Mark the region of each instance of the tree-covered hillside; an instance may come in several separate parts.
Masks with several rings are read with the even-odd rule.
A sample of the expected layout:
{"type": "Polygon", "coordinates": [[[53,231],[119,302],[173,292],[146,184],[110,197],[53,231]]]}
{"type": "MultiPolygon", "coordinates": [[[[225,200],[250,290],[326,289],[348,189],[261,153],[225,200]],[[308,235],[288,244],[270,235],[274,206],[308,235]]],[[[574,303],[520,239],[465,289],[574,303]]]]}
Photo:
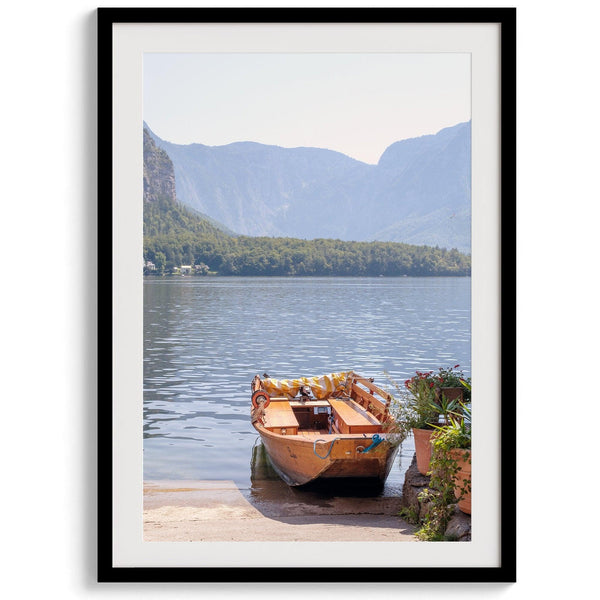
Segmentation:
{"type": "Polygon", "coordinates": [[[449,251],[423,246],[416,246],[387,242],[348,242],[322,239],[309,241],[290,238],[255,238],[246,236],[232,237],[223,236],[212,232],[176,234],[174,230],[168,233],[147,237],[144,244],[145,259],[164,266],[165,271],[169,272],[180,265],[206,264],[211,270],[223,275],[248,275],[379,276],[444,276],[468,275],[470,271],[470,258],[454,250],[449,251]]]}
{"type": "MultiPolygon", "coordinates": [[[[165,152],[158,149],[149,135],[144,135],[144,172],[145,186],[144,209],[144,261],[153,265],[155,274],[171,273],[183,265],[207,265],[209,269],[222,275],[247,275],[380,276],[417,276],[468,275],[470,271],[470,257],[457,251],[389,242],[350,242],[331,239],[304,240],[285,237],[280,238],[240,236],[231,235],[177,202],[171,185],[165,185],[164,178],[171,179],[172,166],[165,152]]],[[[198,272],[208,271],[205,267],[198,272]]]]}

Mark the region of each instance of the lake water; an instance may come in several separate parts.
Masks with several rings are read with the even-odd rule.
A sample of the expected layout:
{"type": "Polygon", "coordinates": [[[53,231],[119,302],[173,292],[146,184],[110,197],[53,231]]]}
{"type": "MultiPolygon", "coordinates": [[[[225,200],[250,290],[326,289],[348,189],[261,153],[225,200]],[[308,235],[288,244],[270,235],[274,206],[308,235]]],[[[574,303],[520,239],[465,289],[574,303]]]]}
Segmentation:
{"type": "MultiPolygon", "coordinates": [[[[384,372],[400,383],[417,371],[458,365],[470,376],[470,278],[325,278],[175,277],[144,279],[144,479],[229,479],[248,490],[259,479],[272,477],[257,458],[257,435],[249,420],[251,377],[265,372],[278,379],[350,370],[375,379],[377,385],[391,388],[384,372]]],[[[403,444],[382,494],[397,494],[415,449],[410,437],[403,444]]]]}

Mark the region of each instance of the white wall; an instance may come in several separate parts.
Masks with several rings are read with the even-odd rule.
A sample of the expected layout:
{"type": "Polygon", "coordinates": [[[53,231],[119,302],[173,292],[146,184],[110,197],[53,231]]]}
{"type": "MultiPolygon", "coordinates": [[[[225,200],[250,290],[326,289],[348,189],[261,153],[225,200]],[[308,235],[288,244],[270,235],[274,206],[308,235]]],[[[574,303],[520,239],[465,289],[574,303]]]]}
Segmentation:
{"type": "MultiPolygon", "coordinates": [[[[2,433],[0,439],[2,474],[0,535],[4,556],[0,589],[11,598],[41,597],[51,590],[65,598],[152,596],[191,597],[200,591],[198,586],[95,585],[95,466],[96,354],[95,347],[96,263],[95,2],[76,0],[51,2],[33,1],[5,5],[0,22],[2,67],[0,148],[2,152],[0,247],[5,282],[0,295],[2,325],[0,351],[2,433]]],[[[518,584],[510,586],[402,586],[403,597],[488,597],[523,598],[547,596],[591,597],[598,559],[598,487],[594,423],[598,393],[598,319],[597,312],[598,234],[599,90],[597,61],[600,53],[593,2],[532,0],[528,2],[464,2],[460,5],[518,5],[518,95],[519,149],[518,193],[519,289],[519,411],[519,517],[518,584]]],[[[215,596],[279,596],[282,588],[209,586],[215,596]]],[[[352,587],[343,591],[356,598],[360,592],[387,598],[398,597],[398,586],[352,587]]],[[[339,591],[311,589],[285,589],[291,598],[308,592],[320,597],[341,597],[339,591]]],[[[107,6],[160,6],[167,3],[133,2],[99,2],[107,6]]],[[[201,4],[178,1],[179,6],[201,4]]]]}

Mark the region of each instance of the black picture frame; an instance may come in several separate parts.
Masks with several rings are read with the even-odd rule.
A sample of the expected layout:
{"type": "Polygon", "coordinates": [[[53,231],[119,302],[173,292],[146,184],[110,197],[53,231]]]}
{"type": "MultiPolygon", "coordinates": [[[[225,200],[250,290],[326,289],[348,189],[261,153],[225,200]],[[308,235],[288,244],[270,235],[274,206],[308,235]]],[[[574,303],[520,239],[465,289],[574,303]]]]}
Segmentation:
{"type": "Polygon", "coordinates": [[[500,236],[501,320],[500,349],[502,372],[511,374],[501,376],[500,430],[501,434],[500,563],[497,567],[459,567],[335,568],[303,570],[294,567],[253,569],[232,566],[219,568],[177,567],[114,567],[113,562],[113,440],[110,434],[113,428],[112,389],[113,358],[106,348],[113,348],[113,309],[104,299],[113,292],[112,274],[99,268],[99,371],[103,374],[99,384],[98,429],[98,575],[98,582],[369,582],[515,582],[516,578],[516,402],[512,381],[516,368],[516,8],[343,8],[337,9],[295,8],[101,8],[97,11],[98,29],[98,219],[100,255],[104,262],[112,255],[113,135],[113,25],[121,23],[389,23],[495,23],[501,26],[500,70],[501,176],[500,236]]]}

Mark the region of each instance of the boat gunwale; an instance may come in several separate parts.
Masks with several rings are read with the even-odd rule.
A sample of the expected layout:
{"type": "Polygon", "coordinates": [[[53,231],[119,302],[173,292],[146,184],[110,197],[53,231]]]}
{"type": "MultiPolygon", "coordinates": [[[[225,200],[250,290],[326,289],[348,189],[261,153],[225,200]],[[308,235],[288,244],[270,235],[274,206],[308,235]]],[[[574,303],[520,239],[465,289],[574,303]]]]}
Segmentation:
{"type": "MultiPolygon", "coordinates": [[[[313,443],[312,436],[316,439],[322,439],[325,441],[330,442],[335,439],[349,439],[362,440],[366,442],[371,442],[374,435],[385,435],[385,432],[372,434],[354,433],[320,433],[317,431],[307,429],[297,434],[283,434],[274,432],[263,426],[254,424],[254,426],[258,433],[267,435],[274,438],[279,438],[283,440],[293,440],[313,443]],[[315,434],[310,436],[304,434],[315,434]]],[[[385,437],[384,441],[391,443],[385,437]]]]}

